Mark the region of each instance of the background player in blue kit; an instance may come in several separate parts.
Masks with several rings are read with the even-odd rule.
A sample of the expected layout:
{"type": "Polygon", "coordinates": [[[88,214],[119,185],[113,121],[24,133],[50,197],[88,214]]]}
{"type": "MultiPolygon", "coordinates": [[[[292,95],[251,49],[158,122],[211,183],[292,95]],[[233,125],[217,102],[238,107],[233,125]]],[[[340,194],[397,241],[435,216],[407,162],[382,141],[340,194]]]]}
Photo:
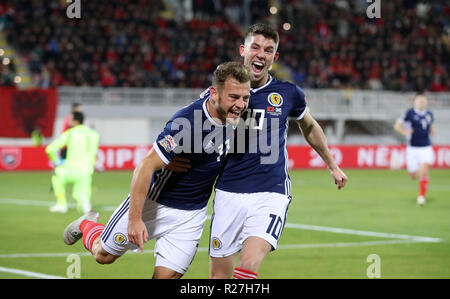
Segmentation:
{"type": "Polygon", "coordinates": [[[281,81],[271,76],[268,72],[279,55],[277,51],[279,40],[278,33],[266,24],[255,24],[248,29],[244,44],[240,46],[240,54],[244,59],[244,64],[250,68],[252,76],[249,108],[246,113],[245,150],[239,151],[241,139],[236,141],[236,153],[229,156],[223,172],[219,177],[215,187],[214,212],[212,219],[210,241],[210,278],[256,278],[258,269],[268,253],[276,247],[285,223],[287,211],[291,198],[291,183],[288,173],[288,161],[286,143],[288,124],[288,117],[295,117],[305,139],[317,152],[327,165],[332,176],[339,189],[345,186],[347,178],[334,161],[328,149],[325,136],[322,129],[310,114],[306,105],[305,95],[301,89],[294,84],[281,81]],[[235,262],[240,251],[240,258],[235,268],[235,262]],[[270,152],[267,152],[267,147],[270,143],[270,152]]]}
{"type": "Polygon", "coordinates": [[[420,206],[426,203],[425,197],[429,181],[429,168],[434,162],[434,154],[431,143],[430,136],[435,134],[435,129],[433,124],[434,120],[432,112],[427,109],[427,97],[422,93],[418,93],[414,98],[413,108],[408,109],[402,117],[397,120],[394,126],[395,130],[407,138],[406,158],[407,160],[407,169],[412,179],[419,179],[419,194],[417,198],[417,202],[420,206]]]}
{"type": "Polygon", "coordinates": [[[128,250],[139,248],[142,252],[144,244],[147,240],[155,238],[155,262],[154,278],[180,278],[187,270],[195,255],[206,218],[206,207],[216,178],[224,163],[230,144],[231,134],[227,133],[237,122],[247,107],[250,94],[250,70],[238,62],[230,62],[219,65],[214,73],[212,86],[200,95],[199,99],[177,112],[169,121],[149,152],[135,169],[132,180],[130,195],[115,211],[106,226],[95,222],[99,216],[94,210],[71,223],[64,232],[64,242],[70,246],[82,237],[85,248],[90,251],[99,264],[108,264],[113,262],[128,250]],[[164,168],[176,155],[188,158],[191,164],[189,171],[176,173],[164,168]],[[198,141],[202,146],[197,149],[198,141]]]}

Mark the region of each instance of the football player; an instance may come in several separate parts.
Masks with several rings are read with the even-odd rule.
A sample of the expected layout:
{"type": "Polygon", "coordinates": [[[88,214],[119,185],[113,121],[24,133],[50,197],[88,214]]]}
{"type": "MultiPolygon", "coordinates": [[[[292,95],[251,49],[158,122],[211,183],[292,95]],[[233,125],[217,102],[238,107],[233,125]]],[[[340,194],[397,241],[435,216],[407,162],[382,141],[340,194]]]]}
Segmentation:
{"type": "Polygon", "coordinates": [[[429,178],[429,168],[434,162],[434,152],[431,144],[430,135],[435,135],[435,129],[433,124],[434,120],[432,112],[427,109],[427,97],[422,93],[418,93],[414,99],[413,107],[407,110],[402,117],[399,118],[394,125],[394,130],[406,137],[407,141],[406,154],[407,169],[412,179],[419,179],[419,193],[417,199],[417,205],[424,205],[426,202],[425,196],[428,188],[429,178]]]}
{"type": "Polygon", "coordinates": [[[101,264],[111,264],[128,250],[139,249],[143,252],[144,242],[156,238],[154,254],[156,258],[153,278],[180,278],[186,272],[196,253],[206,217],[206,206],[218,173],[223,167],[229,148],[233,127],[247,107],[250,95],[250,70],[239,62],[230,62],[219,65],[213,75],[213,84],[196,101],[177,112],[169,121],[149,152],[135,169],[131,183],[131,190],[129,196],[114,212],[106,226],[96,222],[98,214],[93,211],[71,223],[64,232],[64,242],[70,246],[82,237],[85,248],[91,252],[97,262],[101,264]],[[186,172],[174,172],[164,167],[177,156],[189,159],[191,168],[186,172]]]}
{"type": "MultiPolygon", "coordinates": [[[[294,84],[282,81],[269,74],[272,65],[279,57],[278,49],[279,39],[278,33],[267,24],[255,24],[248,29],[244,41],[239,50],[245,65],[250,68],[252,75],[249,108],[246,113],[245,150],[236,149],[234,154],[230,155],[223,172],[219,177],[215,187],[214,212],[212,219],[210,238],[210,278],[256,278],[259,267],[268,253],[276,248],[286,221],[286,215],[291,199],[291,181],[288,174],[288,156],[286,144],[289,117],[294,117],[304,137],[325,162],[338,189],[344,188],[348,178],[334,161],[329,151],[323,130],[309,112],[303,90],[294,84]],[[240,252],[240,257],[235,268],[235,263],[240,252]],[[270,144],[270,151],[266,149],[270,144]]],[[[243,148],[238,137],[235,146],[243,148]]]]}
{"type": "Polygon", "coordinates": [[[91,193],[92,177],[94,170],[96,155],[98,149],[99,139],[98,133],[83,124],[84,120],[84,114],[75,110],[70,121],[71,127],[46,147],[45,151],[54,165],[56,165],[51,181],[54,194],[57,200],[56,204],[49,208],[51,212],[66,213],[68,209],[66,197],[66,184],[73,184],[73,188],[72,193],[77,202],[78,212],[87,213],[91,208],[91,193]],[[67,155],[64,164],[58,157],[58,151],[62,148],[67,148],[67,155]]]}

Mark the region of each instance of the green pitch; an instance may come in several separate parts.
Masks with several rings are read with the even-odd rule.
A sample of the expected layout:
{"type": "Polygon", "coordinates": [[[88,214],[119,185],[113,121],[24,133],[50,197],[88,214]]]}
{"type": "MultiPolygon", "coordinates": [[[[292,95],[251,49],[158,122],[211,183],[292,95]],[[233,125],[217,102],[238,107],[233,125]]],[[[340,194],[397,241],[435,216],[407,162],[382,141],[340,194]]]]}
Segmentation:
{"type": "MultiPolygon", "coordinates": [[[[347,186],[338,192],[327,170],[291,171],[293,199],[288,212],[287,223],[280,240],[279,249],[269,254],[259,271],[259,278],[366,278],[377,273],[383,278],[450,278],[450,170],[431,170],[426,207],[416,206],[417,182],[410,180],[405,171],[375,170],[346,170],[349,180],[347,186]],[[374,254],[375,259],[367,258],[374,254]]],[[[86,251],[81,242],[71,246],[64,245],[61,236],[65,226],[80,215],[73,206],[67,214],[51,214],[48,209],[55,199],[50,190],[50,172],[2,172],[0,176],[0,278],[67,277],[67,271],[76,275],[75,260],[79,258],[79,271],[81,278],[150,278],[154,269],[153,241],[146,243],[146,253],[128,253],[111,265],[98,265],[86,251]]],[[[114,210],[128,194],[132,171],[94,173],[93,207],[101,213],[100,222],[105,224],[114,210]]],[[[209,219],[206,224],[199,250],[185,278],[208,278],[208,251],[209,219]]],[[[68,201],[75,205],[69,190],[68,201]]]]}

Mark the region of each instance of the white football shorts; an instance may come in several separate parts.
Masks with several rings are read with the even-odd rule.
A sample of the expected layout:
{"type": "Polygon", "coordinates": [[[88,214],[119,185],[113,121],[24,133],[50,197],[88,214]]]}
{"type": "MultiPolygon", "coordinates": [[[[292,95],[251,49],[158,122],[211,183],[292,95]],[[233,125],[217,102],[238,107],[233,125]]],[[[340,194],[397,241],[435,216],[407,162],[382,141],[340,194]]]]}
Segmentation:
{"type": "Polygon", "coordinates": [[[270,192],[248,193],[234,193],[218,190],[216,188],[213,206],[214,212],[212,217],[211,226],[209,252],[210,256],[219,258],[229,256],[241,250],[244,242],[248,237],[255,236],[266,240],[275,250],[285,224],[287,211],[290,201],[288,196],[278,193],[270,192]]]}
{"type": "MultiPolygon", "coordinates": [[[[155,267],[160,266],[171,269],[179,273],[184,274],[188,269],[196,253],[206,218],[206,207],[199,210],[182,210],[165,206],[151,200],[146,200],[143,207],[142,218],[147,228],[148,234],[148,240],[156,239],[154,254],[156,260],[155,267]]],[[[138,246],[128,241],[127,229],[128,225],[129,196],[116,210],[111,217],[101,235],[101,243],[103,248],[109,253],[116,256],[121,256],[128,250],[137,250],[138,246]]]]}
{"type": "Polygon", "coordinates": [[[425,163],[432,165],[434,164],[434,158],[435,160],[434,152],[431,146],[419,147],[407,146],[406,151],[406,158],[407,168],[408,172],[415,172],[419,170],[419,168],[420,164],[425,163]]]}

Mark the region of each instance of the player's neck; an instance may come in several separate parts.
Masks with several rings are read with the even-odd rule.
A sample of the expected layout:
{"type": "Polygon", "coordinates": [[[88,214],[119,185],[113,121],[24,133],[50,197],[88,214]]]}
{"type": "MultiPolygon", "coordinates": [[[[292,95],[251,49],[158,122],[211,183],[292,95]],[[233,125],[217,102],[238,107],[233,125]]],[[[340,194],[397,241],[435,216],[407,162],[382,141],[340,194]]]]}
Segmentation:
{"type": "Polygon", "coordinates": [[[263,86],[268,83],[268,82],[270,79],[270,77],[268,73],[260,80],[256,81],[251,81],[251,88],[256,89],[263,86]]]}
{"type": "Polygon", "coordinates": [[[414,107],[414,109],[416,112],[416,113],[420,114],[424,114],[426,112],[426,108],[420,109],[416,107],[414,107]]]}
{"type": "Polygon", "coordinates": [[[211,117],[216,123],[220,125],[224,125],[226,122],[227,121],[223,121],[219,118],[219,114],[216,109],[210,101],[211,100],[207,100],[206,103],[206,107],[207,111],[211,117]]]}

